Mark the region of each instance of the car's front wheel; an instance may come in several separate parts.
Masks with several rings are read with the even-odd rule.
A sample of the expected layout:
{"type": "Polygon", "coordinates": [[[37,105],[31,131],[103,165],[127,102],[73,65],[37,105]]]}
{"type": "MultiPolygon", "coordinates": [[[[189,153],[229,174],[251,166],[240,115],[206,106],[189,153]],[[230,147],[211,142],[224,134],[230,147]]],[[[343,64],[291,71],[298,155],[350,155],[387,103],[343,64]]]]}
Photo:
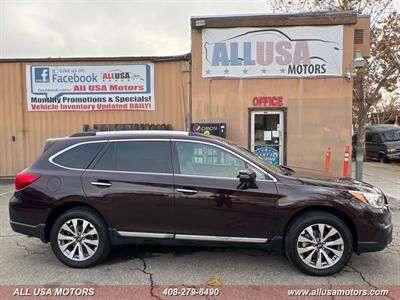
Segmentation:
{"type": "Polygon", "coordinates": [[[58,259],[65,264],[72,267],[81,268],[89,267],[99,263],[107,256],[110,250],[110,246],[107,229],[101,217],[92,209],[85,207],[78,207],[67,211],[58,218],[52,227],[50,235],[50,240],[52,249],[58,259]]]}
{"type": "Polygon", "coordinates": [[[390,161],[385,154],[379,154],[379,162],[384,163],[390,163],[390,161]]]}
{"type": "Polygon", "coordinates": [[[321,211],[313,211],[299,216],[291,223],[286,234],[285,241],[285,249],[286,255],[291,263],[304,273],[312,275],[324,276],[336,273],[343,269],[351,258],[353,247],[352,235],[347,225],[340,219],[334,215],[321,211]]]}

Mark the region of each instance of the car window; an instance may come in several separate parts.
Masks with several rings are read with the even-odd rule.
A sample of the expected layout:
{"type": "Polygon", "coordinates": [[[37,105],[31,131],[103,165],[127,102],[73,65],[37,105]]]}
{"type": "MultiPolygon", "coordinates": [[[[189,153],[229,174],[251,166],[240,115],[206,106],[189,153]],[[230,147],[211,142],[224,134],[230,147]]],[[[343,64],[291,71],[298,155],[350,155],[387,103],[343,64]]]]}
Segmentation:
{"type": "Polygon", "coordinates": [[[95,143],[88,143],[79,145],[68,150],[54,157],[52,160],[55,163],[65,167],[79,169],[86,169],[92,161],[100,151],[106,144],[102,142],[95,143]]]}
{"type": "Polygon", "coordinates": [[[93,169],[136,172],[155,173],[172,173],[172,166],[170,150],[170,143],[167,141],[121,141],[119,142],[112,142],[96,165],[93,169]]]}
{"type": "MultiPolygon", "coordinates": [[[[280,174],[284,174],[284,173],[280,167],[278,166],[273,165],[265,160],[261,158],[261,157],[245,148],[234,143],[228,140],[218,137],[214,136],[210,136],[210,138],[226,143],[242,156],[252,161],[256,161],[257,163],[262,165],[263,167],[272,172],[280,174]]],[[[256,173],[258,177],[258,173],[256,172],[256,173]]]]}
{"type": "MultiPolygon", "coordinates": [[[[181,175],[182,174],[187,175],[205,176],[216,177],[237,178],[239,171],[249,167],[246,161],[218,147],[201,143],[185,142],[176,142],[176,146],[181,175]]],[[[256,172],[257,178],[265,179],[265,175],[256,168],[251,168],[256,172]]]]}
{"type": "Polygon", "coordinates": [[[375,133],[371,135],[371,142],[375,143],[379,143],[380,141],[379,134],[375,133]]]}
{"type": "Polygon", "coordinates": [[[400,130],[390,130],[392,131],[387,131],[382,133],[383,139],[385,142],[394,141],[400,141],[400,130]]]}
{"type": "Polygon", "coordinates": [[[115,170],[115,145],[116,143],[112,142],[114,143],[109,143],[106,149],[101,157],[97,162],[93,169],[100,170],[115,170]]]}

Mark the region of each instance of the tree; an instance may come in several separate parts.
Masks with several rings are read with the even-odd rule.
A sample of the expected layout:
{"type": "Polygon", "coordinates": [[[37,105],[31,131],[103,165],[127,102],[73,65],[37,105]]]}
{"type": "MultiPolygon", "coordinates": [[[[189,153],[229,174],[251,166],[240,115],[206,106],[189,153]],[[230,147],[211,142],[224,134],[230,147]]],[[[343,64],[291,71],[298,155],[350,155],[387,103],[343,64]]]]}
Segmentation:
{"type": "Polygon", "coordinates": [[[271,0],[273,11],[293,12],[308,11],[327,11],[354,10],[361,14],[367,14],[371,16],[370,31],[371,29],[371,57],[367,59],[366,64],[363,68],[357,70],[353,86],[353,116],[355,116],[357,132],[356,178],[361,180],[362,174],[362,163],[365,150],[365,134],[368,117],[372,107],[376,105],[381,98],[383,90],[389,93],[399,89],[400,67],[400,16],[396,6],[399,7],[399,2],[394,0],[340,0],[334,1],[312,0],[271,0]]]}
{"type": "Polygon", "coordinates": [[[371,112],[369,116],[370,123],[379,124],[388,123],[394,121],[400,117],[400,92],[394,92],[389,95],[385,98],[380,101],[371,107],[371,112]]]}

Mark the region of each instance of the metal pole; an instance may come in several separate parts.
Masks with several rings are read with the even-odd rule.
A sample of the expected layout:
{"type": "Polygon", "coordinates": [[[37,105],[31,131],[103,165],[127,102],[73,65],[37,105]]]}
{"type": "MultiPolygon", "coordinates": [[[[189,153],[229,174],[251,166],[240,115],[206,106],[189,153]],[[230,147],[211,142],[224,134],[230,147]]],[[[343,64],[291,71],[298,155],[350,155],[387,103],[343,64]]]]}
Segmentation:
{"type": "Polygon", "coordinates": [[[359,181],[362,181],[363,171],[363,154],[364,150],[363,147],[360,147],[356,146],[356,164],[355,175],[355,179],[359,181]]]}

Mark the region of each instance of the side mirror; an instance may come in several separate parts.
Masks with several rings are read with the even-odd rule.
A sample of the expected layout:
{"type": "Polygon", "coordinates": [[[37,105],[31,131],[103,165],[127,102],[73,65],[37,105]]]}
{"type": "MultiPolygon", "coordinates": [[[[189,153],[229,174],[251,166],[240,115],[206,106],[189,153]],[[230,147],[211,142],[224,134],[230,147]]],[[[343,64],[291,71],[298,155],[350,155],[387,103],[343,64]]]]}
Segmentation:
{"type": "Polygon", "coordinates": [[[240,183],[237,188],[239,189],[258,188],[256,184],[256,173],[252,170],[249,169],[239,170],[239,175],[237,176],[239,179],[240,183]]]}
{"type": "Polygon", "coordinates": [[[240,180],[241,183],[255,182],[256,177],[256,173],[252,170],[246,169],[239,171],[239,175],[237,176],[240,180]]]}

